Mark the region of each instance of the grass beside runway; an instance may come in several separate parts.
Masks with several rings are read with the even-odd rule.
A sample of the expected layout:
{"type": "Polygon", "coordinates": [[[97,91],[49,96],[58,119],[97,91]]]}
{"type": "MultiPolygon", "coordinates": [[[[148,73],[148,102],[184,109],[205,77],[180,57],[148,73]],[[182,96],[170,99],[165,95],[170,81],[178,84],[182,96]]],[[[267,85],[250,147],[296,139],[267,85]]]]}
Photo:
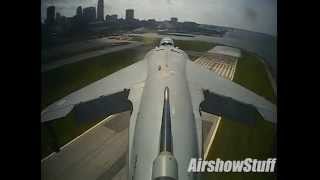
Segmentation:
{"type": "MultiPolygon", "coordinates": [[[[174,44],[179,48],[185,51],[192,50],[192,51],[205,52],[211,49],[218,44],[208,42],[191,40],[178,40],[173,38],[174,44]]],[[[161,38],[141,37],[136,36],[132,38],[133,41],[137,41],[144,42],[145,45],[151,45],[154,47],[159,45],[161,38]]]]}
{"type": "MultiPolygon", "coordinates": [[[[214,140],[211,146],[211,148],[208,154],[208,160],[215,160],[219,158],[223,160],[243,160],[246,158],[255,158],[261,160],[265,160],[268,158],[276,157],[276,126],[270,122],[266,121],[257,113],[257,121],[255,125],[248,125],[223,117],[222,118],[214,140]]],[[[267,76],[266,71],[263,65],[255,55],[242,51],[243,57],[239,59],[234,77],[234,81],[264,97],[272,102],[276,103],[276,99],[270,82],[267,76]]],[[[275,173],[205,173],[203,179],[218,179],[225,180],[223,179],[234,180],[263,180],[276,179],[275,173]]]]}
{"type": "MultiPolygon", "coordinates": [[[[179,40],[173,39],[176,46],[185,51],[191,50],[194,51],[202,52],[206,52],[218,44],[206,42],[201,41],[183,40],[179,40]]],[[[130,40],[135,41],[143,42],[145,46],[150,46],[155,47],[159,45],[161,38],[158,38],[144,37],[135,36],[130,40]]],[[[192,62],[201,56],[194,55],[190,55],[189,53],[189,57],[192,62]]]]}
{"type": "Polygon", "coordinates": [[[132,64],[144,58],[145,52],[152,48],[146,45],[145,47],[139,47],[116,52],[92,58],[88,60],[82,61],[76,63],[70,64],[42,73],[42,100],[41,105],[42,109],[48,105],[72,92],[81,88],[106,76],[114,72],[132,64]]]}
{"type": "MultiPolygon", "coordinates": [[[[59,53],[54,53],[56,54],[48,56],[48,52],[42,52],[41,56],[41,60],[44,64],[52,62],[66,58],[73,57],[71,56],[79,55],[79,53],[83,53],[95,51],[104,49],[112,46],[110,45],[112,44],[108,44],[106,45],[102,45],[95,47],[93,47],[79,51],[63,51],[59,53]]],[[[129,44],[128,42],[127,44],[129,44]]]]}
{"type": "Polygon", "coordinates": [[[254,55],[254,54],[242,51],[242,56],[238,61],[238,62],[235,74],[233,81],[247,88],[264,97],[268,100],[274,103],[278,102],[277,101],[270,81],[266,70],[265,67],[262,62],[257,58],[260,58],[254,55]]]}
{"type": "MultiPolygon", "coordinates": [[[[220,125],[217,132],[207,159],[210,160],[215,160],[219,158],[223,160],[243,160],[246,158],[250,158],[262,160],[267,160],[265,159],[276,157],[276,130],[275,126],[271,123],[265,121],[260,117],[258,117],[257,123],[253,126],[248,125],[241,123],[225,118],[220,121],[220,125]]],[[[208,173],[204,174],[204,179],[219,179],[238,180],[242,179],[249,180],[263,180],[276,179],[275,173],[208,173]]]]}

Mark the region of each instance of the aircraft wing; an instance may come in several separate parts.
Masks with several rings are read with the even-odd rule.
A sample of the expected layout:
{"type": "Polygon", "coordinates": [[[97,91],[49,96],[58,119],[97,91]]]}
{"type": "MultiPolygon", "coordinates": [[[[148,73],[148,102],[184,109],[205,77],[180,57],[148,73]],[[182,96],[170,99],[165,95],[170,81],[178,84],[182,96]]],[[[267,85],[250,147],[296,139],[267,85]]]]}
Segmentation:
{"type": "Polygon", "coordinates": [[[41,121],[44,122],[64,117],[75,108],[76,118],[80,118],[80,120],[84,120],[90,118],[96,118],[128,110],[133,107],[128,99],[130,89],[135,85],[143,83],[147,77],[147,60],[143,60],[136,63],[118,71],[81,89],[76,91],[57,101],[45,108],[41,113],[41,121]]]}
{"type": "MultiPolygon", "coordinates": [[[[193,100],[198,104],[192,104],[195,106],[200,106],[200,109],[206,112],[218,115],[223,115],[232,119],[241,121],[251,122],[256,119],[255,114],[256,109],[265,120],[275,123],[277,122],[276,111],[276,106],[264,98],[260,96],[232,81],[223,78],[217,75],[216,73],[204,68],[197,64],[189,60],[186,65],[186,74],[190,89],[191,94],[195,94],[202,90],[203,94],[202,100],[193,100]]],[[[199,96],[196,97],[200,98],[199,96]]]]}

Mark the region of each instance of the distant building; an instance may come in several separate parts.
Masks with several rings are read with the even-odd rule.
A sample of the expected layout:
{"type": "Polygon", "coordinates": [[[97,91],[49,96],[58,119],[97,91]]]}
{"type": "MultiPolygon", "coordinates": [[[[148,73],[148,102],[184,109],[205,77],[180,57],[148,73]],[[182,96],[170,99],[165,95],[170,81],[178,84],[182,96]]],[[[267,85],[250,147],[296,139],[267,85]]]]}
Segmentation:
{"type": "Polygon", "coordinates": [[[132,9],[126,9],[126,18],[124,19],[129,20],[133,20],[134,18],[134,10],[132,9]]]}
{"type": "Polygon", "coordinates": [[[59,20],[61,17],[61,15],[58,11],[56,14],[56,20],[59,20]]]}
{"type": "Polygon", "coordinates": [[[47,22],[46,20],[47,24],[53,24],[55,20],[55,6],[49,6],[47,9],[47,22]]]}
{"type": "Polygon", "coordinates": [[[98,0],[97,11],[97,20],[100,21],[104,21],[104,1],[102,0],[98,0]]]}
{"type": "Polygon", "coordinates": [[[78,6],[76,10],[76,16],[81,18],[82,16],[82,7],[80,6],[78,6]]]}
{"type": "Polygon", "coordinates": [[[86,7],[88,8],[84,8],[83,11],[83,18],[85,22],[91,22],[96,21],[96,8],[94,7],[86,7]]]}
{"type": "Polygon", "coordinates": [[[58,12],[57,12],[55,17],[55,21],[57,24],[61,24],[62,20],[62,17],[60,13],[58,12]]]}
{"type": "Polygon", "coordinates": [[[76,10],[76,16],[75,14],[74,19],[73,23],[74,23],[78,25],[84,22],[83,15],[83,10],[81,6],[78,6],[76,10]]]}
{"type": "Polygon", "coordinates": [[[156,20],[154,19],[148,19],[147,21],[148,25],[150,25],[155,26],[156,24],[156,20]]]}
{"type": "Polygon", "coordinates": [[[107,23],[110,22],[111,15],[110,17],[110,15],[106,15],[105,18],[105,20],[107,23]]]}
{"type": "Polygon", "coordinates": [[[106,19],[105,19],[107,23],[112,23],[117,22],[118,18],[118,15],[114,14],[112,15],[106,15],[106,19]]]}
{"type": "Polygon", "coordinates": [[[178,22],[178,18],[174,17],[172,17],[171,20],[171,22],[176,23],[178,22]]]}
{"type": "Polygon", "coordinates": [[[156,21],[155,19],[148,19],[147,21],[143,23],[145,27],[152,28],[156,28],[156,24],[157,26],[156,21]]]}
{"type": "Polygon", "coordinates": [[[67,26],[70,24],[68,20],[64,15],[63,17],[60,13],[56,13],[56,18],[55,22],[56,26],[55,27],[55,31],[58,33],[63,33],[67,26]]]}

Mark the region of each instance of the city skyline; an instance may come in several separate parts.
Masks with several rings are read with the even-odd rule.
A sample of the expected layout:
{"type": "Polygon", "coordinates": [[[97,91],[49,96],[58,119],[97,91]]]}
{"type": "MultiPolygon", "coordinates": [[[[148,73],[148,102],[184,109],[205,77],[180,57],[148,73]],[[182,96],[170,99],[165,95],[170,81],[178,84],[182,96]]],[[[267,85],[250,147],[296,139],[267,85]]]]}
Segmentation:
{"type": "MultiPolygon", "coordinates": [[[[112,0],[104,1],[104,16],[113,14],[117,14],[119,18],[125,18],[125,9],[134,9],[135,17],[136,18],[141,20],[154,19],[158,21],[170,20],[171,17],[177,17],[180,22],[187,21],[193,21],[202,24],[206,24],[230,27],[238,28],[273,35],[277,35],[277,13],[276,0],[241,0],[234,2],[227,0],[222,1],[220,0],[203,0],[196,3],[190,0],[161,0],[157,1],[151,0],[131,0],[133,1],[126,0],[118,1],[112,0]]],[[[83,0],[76,0],[72,1],[66,0],[42,0],[41,9],[41,19],[43,22],[46,17],[46,8],[51,5],[55,6],[57,12],[67,17],[71,17],[75,15],[76,9],[79,5],[83,8],[91,6],[97,7],[98,0],[91,0],[87,1],[83,0]]]]}

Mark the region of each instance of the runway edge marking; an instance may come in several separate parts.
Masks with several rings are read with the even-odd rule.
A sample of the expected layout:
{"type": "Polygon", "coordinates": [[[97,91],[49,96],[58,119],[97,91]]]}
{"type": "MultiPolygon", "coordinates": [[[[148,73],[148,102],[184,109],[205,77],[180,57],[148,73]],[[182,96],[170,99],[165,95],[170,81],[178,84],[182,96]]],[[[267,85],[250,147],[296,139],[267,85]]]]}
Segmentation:
{"type": "MultiPolygon", "coordinates": [[[[81,137],[89,132],[103,123],[108,121],[117,116],[118,115],[120,114],[114,114],[112,115],[111,115],[106,118],[92,127],[87,130],[83,133],[78,136],[67,143],[58,149],[62,150],[67,147],[67,146],[71,144],[77,140],[81,137]]],[[[54,152],[50,154],[41,160],[41,164],[42,163],[46,160],[53,156],[54,155],[58,153],[54,152]]]]}

